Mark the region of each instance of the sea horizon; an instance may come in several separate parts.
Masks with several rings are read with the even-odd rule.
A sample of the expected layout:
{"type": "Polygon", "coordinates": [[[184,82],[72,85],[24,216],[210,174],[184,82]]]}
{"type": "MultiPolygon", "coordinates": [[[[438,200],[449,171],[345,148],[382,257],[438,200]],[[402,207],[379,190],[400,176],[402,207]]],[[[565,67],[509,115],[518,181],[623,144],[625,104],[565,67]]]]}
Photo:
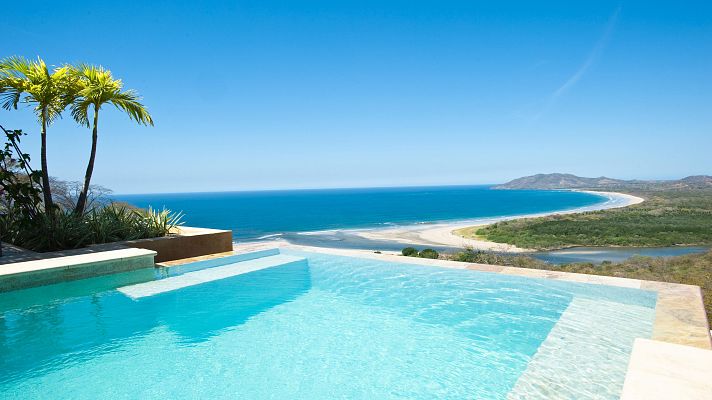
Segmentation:
{"type": "MultiPolygon", "coordinates": [[[[250,189],[238,190],[218,190],[196,191],[180,191],[158,192],[113,193],[109,197],[139,196],[142,195],[164,195],[197,194],[245,193],[277,192],[308,191],[329,191],[373,189],[417,189],[459,187],[494,187],[502,183],[489,183],[487,184],[437,184],[415,185],[396,185],[390,186],[386,185],[364,186],[328,187],[281,188],[250,189]]],[[[559,191],[572,191],[572,189],[553,189],[559,191]]]]}

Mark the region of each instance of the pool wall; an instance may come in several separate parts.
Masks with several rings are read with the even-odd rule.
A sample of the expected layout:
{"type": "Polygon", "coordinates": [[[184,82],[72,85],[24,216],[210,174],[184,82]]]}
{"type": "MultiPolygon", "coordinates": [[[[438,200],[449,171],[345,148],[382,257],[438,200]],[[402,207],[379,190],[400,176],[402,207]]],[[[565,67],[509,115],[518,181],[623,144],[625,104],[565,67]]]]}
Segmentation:
{"type": "Polygon", "coordinates": [[[119,249],[36,260],[3,265],[0,269],[0,292],[22,289],[87,278],[91,277],[154,267],[155,251],[135,248],[119,249]]]}

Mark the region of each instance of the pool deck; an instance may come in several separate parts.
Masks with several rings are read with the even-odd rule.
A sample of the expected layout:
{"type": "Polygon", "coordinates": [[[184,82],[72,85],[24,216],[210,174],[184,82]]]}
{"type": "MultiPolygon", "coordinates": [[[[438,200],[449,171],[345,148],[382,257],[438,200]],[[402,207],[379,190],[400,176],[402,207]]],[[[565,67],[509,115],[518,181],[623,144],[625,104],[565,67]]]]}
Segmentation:
{"type": "Polygon", "coordinates": [[[631,356],[621,397],[622,400],[654,399],[712,399],[712,351],[686,346],[645,339],[636,339],[631,356]]]}
{"type": "Polygon", "coordinates": [[[156,252],[147,249],[103,247],[99,251],[97,247],[61,252],[61,256],[54,254],[46,258],[27,257],[23,252],[18,254],[17,262],[0,265],[0,292],[4,292],[33,287],[115,273],[147,268],[154,266],[154,257],[156,252]]]}

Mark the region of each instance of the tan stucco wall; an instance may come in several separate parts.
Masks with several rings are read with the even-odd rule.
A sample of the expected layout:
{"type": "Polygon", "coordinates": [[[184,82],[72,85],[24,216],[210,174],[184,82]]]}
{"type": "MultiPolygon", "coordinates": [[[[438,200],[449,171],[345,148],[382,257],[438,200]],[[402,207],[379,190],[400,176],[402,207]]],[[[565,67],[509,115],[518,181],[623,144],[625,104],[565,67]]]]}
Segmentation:
{"type": "Polygon", "coordinates": [[[217,253],[232,251],[232,231],[201,228],[181,227],[175,235],[164,237],[122,242],[121,244],[129,247],[146,249],[155,251],[158,253],[155,258],[155,262],[162,262],[217,253]]]}

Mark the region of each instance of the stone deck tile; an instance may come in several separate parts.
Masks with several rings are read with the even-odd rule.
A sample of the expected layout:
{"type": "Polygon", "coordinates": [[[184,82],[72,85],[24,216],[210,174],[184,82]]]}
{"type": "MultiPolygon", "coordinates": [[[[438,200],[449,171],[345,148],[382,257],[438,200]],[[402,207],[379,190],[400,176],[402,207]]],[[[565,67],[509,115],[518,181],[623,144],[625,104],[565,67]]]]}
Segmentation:
{"type": "Polygon", "coordinates": [[[677,400],[712,399],[712,351],[699,349],[687,346],[646,339],[636,339],[634,344],[622,393],[621,400],[677,400]]]}
{"type": "Polygon", "coordinates": [[[656,316],[653,334],[653,339],[667,342],[687,345],[707,349],[712,349],[712,342],[710,338],[708,322],[700,288],[696,286],[652,281],[642,281],[642,289],[658,291],[658,298],[656,308],[656,316]]]}

